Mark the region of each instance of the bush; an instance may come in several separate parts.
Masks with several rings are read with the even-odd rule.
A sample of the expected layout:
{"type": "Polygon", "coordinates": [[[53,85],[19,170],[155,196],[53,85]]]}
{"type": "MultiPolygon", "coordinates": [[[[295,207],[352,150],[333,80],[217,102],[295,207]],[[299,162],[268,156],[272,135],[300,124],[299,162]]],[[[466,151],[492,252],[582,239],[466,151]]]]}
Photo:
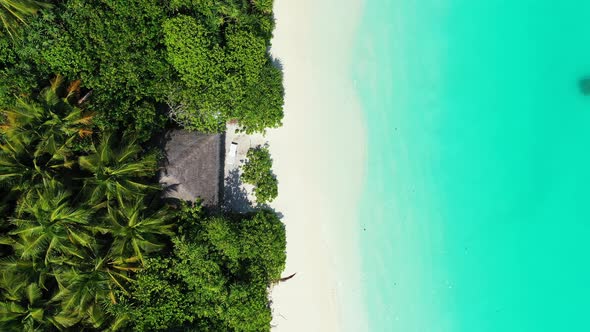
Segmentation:
{"type": "Polygon", "coordinates": [[[278,182],[272,171],[272,160],[270,156],[270,153],[267,147],[258,147],[254,149],[250,149],[247,154],[247,161],[242,168],[243,172],[241,176],[244,182],[255,186],[254,191],[256,199],[259,204],[264,204],[273,200],[278,196],[278,182]]]}

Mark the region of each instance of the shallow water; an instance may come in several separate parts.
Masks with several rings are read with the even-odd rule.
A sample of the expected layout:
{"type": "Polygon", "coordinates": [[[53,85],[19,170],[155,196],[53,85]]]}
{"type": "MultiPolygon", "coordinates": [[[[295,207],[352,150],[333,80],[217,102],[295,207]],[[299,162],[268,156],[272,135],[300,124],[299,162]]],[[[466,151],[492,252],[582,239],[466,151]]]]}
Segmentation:
{"type": "Polygon", "coordinates": [[[590,148],[590,96],[581,95],[577,81],[590,72],[590,1],[411,0],[366,0],[363,22],[360,29],[353,71],[362,102],[368,130],[368,174],[359,222],[370,331],[435,332],[590,331],[587,310],[590,297],[590,148]]]}

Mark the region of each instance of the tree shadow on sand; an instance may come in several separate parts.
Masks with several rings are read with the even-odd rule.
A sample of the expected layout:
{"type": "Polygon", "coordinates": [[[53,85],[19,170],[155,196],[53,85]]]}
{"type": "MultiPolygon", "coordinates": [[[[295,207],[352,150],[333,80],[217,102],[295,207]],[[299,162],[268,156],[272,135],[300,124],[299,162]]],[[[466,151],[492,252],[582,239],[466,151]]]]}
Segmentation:
{"type": "Polygon", "coordinates": [[[237,168],[229,171],[228,176],[224,179],[225,183],[224,188],[224,195],[223,210],[226,211],[238,213],[246,213],[254,211],[254,207],[248,198],[248,193],[243,186],[243,183],[240,177],[239,169],[237,168]]]}
{"type": "Polygon", "coordinates": [[[283,219],[284,215],[267,204],[255,204],[248,199],[248,191],[243,187],[243,183],[240,176],[239,167],[228,172],[228,176],[225,178],[224,191],[223,195],[224,199],[222,207],[223,211],[230,214],[250,214],[255,212],[258,210],[266,210],[271,211],[277,215],[279,219],[283,219]]]}

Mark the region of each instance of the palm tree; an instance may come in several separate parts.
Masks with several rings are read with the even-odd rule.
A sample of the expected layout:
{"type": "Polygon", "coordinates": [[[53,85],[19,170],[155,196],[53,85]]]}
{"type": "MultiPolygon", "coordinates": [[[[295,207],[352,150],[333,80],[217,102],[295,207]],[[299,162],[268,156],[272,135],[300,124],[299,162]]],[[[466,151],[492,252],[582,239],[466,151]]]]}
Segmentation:
{"type": "Polygon", "coordinates": [[[143,264],[143,258],[145,253],[150,253],[163,247],[162,241],[158,241],[158,236],[165,235],[171,236],[175,233],[172,230],[173,224],[170,222],[174,215],[164,208],[152,213],[148,212],[141,198],[136,198],[133,203],[124,203],[120,207],[108,210],[106,218],[110,232],[113,237],[110,254],[114,259],[127,259],[135,257],[143,264]]]}
{"type": "Polygon", "coordinates": [[[13,137],[11,140],[7,140],[4,144],[0,144],[0,184],[8,188],[12,191],[24,191],[42,182],[43,179],[50,179],[50,171],[39,166],[29,150],[27,144],[20,141],[17,137],[13,137]]]}
{"type": "Polygon", "coordinates": [[[7,222],[8,210],[8,203],[12,198],[9,192],[4,190],[0,189],[0,233],[4,233],[5,232],[7,227],[9,226],[7,222]]]}
{"type": "Polygon", "coordinates": [[[16,216],[10,221],[16,228],[9,233],[17,237],[13,246],[17,255],[21,257],[34,259],[42,258],[46,266],[51,262],[63,264],[68,262],[75,257],[79,259],[85,259],[84,251],[79,249],[86,247],[89,251],[94,249],[95,240],[92,234],[95,226],[89,226],[89,221],[94,211],[84,206],[71,206],[71,194],[64,190],[58,182],[52,180],[46,182],[43,188],[34,189],[27,193],[17,206],[16,216]]]}
{"type": "Polygon", "coordinates": [[[4,26],[5,31],[13,38],[17,28],[21,23],[26,25],[25,16],[35,15],[39,9],[45,8],[49,8],[51,5],[42,2],[31,0],[0,0],[0,19],[4,26]]]}
{"type": "Polygon", "coordinates": [[[141,157],[142,150],[134,138],[123,136],[122,141],[117,143],[111,134],[103,134],[99,145],[93,147],[93,153],[87,156],[80,157],[78,162],[81,168],[93,174],[85,179],[84,190],[88,194],[90,204],[100,204],[106,200],[107,205],[114,201],[118,201],[121,205],[130,197],[143,196],[145,192],[159,187],[146,184],[142,180],[148,177],[154,176],[157,169],[157,160],[154,152],[141,157]]]}
{"type": "Polygon", "coordinates": [[[0,259],[0,270],[4,273],[19,274],[19,279],[31,281],[34,280],[37,284],[37,285],[43,289],[48,289],[53,279],[52,275],[53,271],[51,267],[46,266],[43,264],[39,264],[30,260],[24,260],[20,259],[14,255],[0,259]]]}
{"type": "Polygon", "coordinates": [[[26,276],[8,271],[3,271],[1,275],[0,282],[1,293],[3,298],[0,302],[0,328],[4,331],[31,331],[47,330],[54,327],[60,330],[72,326],[76,321],[74,318],[56,309],[52,308],[48,304],[43,298],[42,290],[37,283],[29,281],[26,276]]]}
{"type": "Polygon", "coordinates": [[[106,257],[98,257],[79,265],[80,269],[74,268],[67,268],[56,271],[55,276],[59,289],[51,300],[54,303],[59,303],[63,311],[72,317],[76,317],[97,329],[104,324],[108,315],[105,311],[106,304],[110,302],[111,304],[117,303],[115,292],[115,287],[128,295],[128,290],[124,287],[124,282],[132,282],[133,280],[124,273],[116,271],[110,266],[106,257]]]}
{"type": "Polygon", "coordinates": [[[40,98],[43,102],[44,110],[37,124],[37,131],[39,134],[39,143],[36,148],[35,155],[46,153],[66,162],[68,157],[71,153],[71,144],[75,139],[91,135],[92,131],[91,127],[94,114],[86,112],[80,108],[77,98],[81,82],[77,80],[70,83],[67,88],[63,92],[63,77],[58,75],[51,83],[51,85],[40,92],[40,98]]]}
{"type": "Polygon", "coordinates": [[[76,101],[80,86],[80,81],[73,81],[65,89],[63,76],[57,75],[51,82],[50,86],[43,89],[34,102],[28,101],[18,98],[16,104],[10,109],[2,111],[7,121],[0,129],[7,138],[8,142],[14,141],[31,147],[31,152],[37,157],[44,153],[63,160],[67,159],[70,152],[71,143],[78,137],[84,137],[92,134],[91,126],[94,114],[83,111],[78,105],[76,101]]]}
{"type": "Polygon", "coordinates": [[[71,168],[75,161],[70,159],[72,143],[78,138],[92,134],[91,126],[93,115],[84,111],[76,105],[75,101],[80,87],[80,81],[74,81],[64,88],[62,76],[58,76],[51,81],[51,85],[43,90],[39,95],[36,101],[26,101],[22,99],[18,99],[16,104],[11,108],[2,112],[6,120],[0,128],[0,132],[5,137],[0,145],[0,183],[10,187],[14,190],[22,190],[38,184],[41,180],[50,178],[54,171],[65,168],[71,168]]]}

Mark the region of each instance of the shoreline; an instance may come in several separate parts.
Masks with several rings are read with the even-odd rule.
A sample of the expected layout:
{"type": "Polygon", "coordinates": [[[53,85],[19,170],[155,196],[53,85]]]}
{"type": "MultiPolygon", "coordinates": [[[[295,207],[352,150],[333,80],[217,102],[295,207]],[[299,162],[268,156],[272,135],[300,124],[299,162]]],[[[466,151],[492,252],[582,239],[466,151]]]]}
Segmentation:
{"type": "Polygon", "coordinates": [[[361,259],[360,255],[358,209],[363,189],[366,157],[364,120],[350,71],[350,62],[356,37],[356,28],[361,17],[359,1],[354,0],[344,3],[331,0],[321,4],[306,0],[295,3],[284,0],[275,0],[276,26],[271,53],[283,66],[285,93],[285,116],[283,126],[276,130],[269,130],[267,136],[274,162],[274,170],[279,180],[279,197],[271,206],[285,215],[283,219],[287,230],[287,263],[283,276],[298,273],[291,280],[274,286],[271,294],[273,314],[273,331],[367,331],[367,325],[361,277],[361,259]]]}

